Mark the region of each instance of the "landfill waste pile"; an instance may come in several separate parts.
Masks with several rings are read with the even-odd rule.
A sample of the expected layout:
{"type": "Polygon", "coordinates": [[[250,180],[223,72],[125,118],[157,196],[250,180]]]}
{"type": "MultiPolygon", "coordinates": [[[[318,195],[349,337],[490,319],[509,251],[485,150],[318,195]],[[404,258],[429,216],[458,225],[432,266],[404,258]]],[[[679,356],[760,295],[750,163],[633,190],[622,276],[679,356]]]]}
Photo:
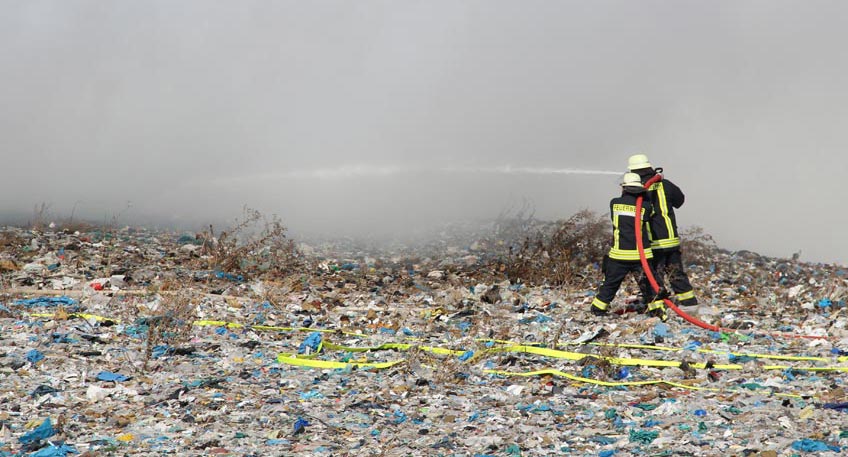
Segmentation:
{"type": "Polygon", "coordinates": [[[607,317],[593,317],[587,310],[602,274],[598,269],[609,231],[602,218],[584,213],[557,223],[519,217],[475,227],[446,227],[427,244],[384,246],[350,240],[292,242],[281,225],[268,224],[241,238],[238,230],[184,234],[136,228],[0,228],[0,456],[200,455],[245,456],[320,455],[336,456],[735,455],[742,456],[837,455],[848,449],[848,328],[848,279],[842,267],[719,249],[699,230],[683,235],[684,260],[701,304],[697,318],[722,327],[722,331],[706,331],[672,314],[667,323],[636,311],[636,283],[628,278],[607,317]]]}

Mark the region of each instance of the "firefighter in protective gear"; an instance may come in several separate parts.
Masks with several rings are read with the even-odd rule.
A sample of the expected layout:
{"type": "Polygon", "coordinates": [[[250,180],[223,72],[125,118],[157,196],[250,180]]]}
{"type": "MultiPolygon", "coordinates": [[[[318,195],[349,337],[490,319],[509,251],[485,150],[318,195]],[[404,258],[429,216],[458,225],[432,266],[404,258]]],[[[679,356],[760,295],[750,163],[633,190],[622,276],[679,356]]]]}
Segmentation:
{"type": "MultiPolygon", "coordinates": [[[[662,275],[668,278],[670,286],[681,306],[690,307],[698,305],[693,288],[683,266],[680,247],[680,241],[674,209],[682,207],[685,197],[679,187],[667,179],[663,178],[651,186],[645,196],[645,200],[649,200],[653,206],[654,212],[650,220],[650,235],[653,257],[651,261],[652,269],[662,275]]],[[[643,154],[635,154],[628,159],[628,170],[639,175],[643,184],[663,170],[653,168],[647,156],[643,154]]],[[[643,295],[647,297],[651,288],[646,279],[639,285],[643,295]]]]}
{"type": "MultiPolygon", "coordinates": [[[[635,236],[636,223],[642,224],[642,234],[645,256],[649,259],[654,257],[650,245],[648,222],[654,210],[652,204],[644,198],[640,214],[636,215],[636,202],[638,196],[646,193],[638,174],[626,173],[621,181],[622,193],[620,197],[613,198],[610,203],[610,211],[613,228],[613,243],[608,253],[603,260],[604,281],[591,304],[590,311],[595,315],[606,315],[610,305],[626,276],[632,272],[642,272],[642,267],[635,236]]],[[[648,305],[648,313],[666,320],[667,316],[660,294],[649,294],[651,300],[648,305]]]]}

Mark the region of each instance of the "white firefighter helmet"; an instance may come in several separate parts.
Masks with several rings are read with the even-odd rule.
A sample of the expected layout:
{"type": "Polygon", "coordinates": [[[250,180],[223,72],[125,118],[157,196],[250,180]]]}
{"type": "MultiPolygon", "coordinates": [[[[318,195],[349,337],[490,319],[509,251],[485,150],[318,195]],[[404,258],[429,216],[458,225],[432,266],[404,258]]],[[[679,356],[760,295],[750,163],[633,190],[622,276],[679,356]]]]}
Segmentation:
{"type": "Polygon", "coordinates": [[[645,154],[636,154],[628,157],[628,170],[632,171],[642,169],[649,168],[653,168],[648,158],[645,154]]]}
{"type": "Polygon", "coordinates": [[[621,183],[621,187],[643,187],[640,176],[636,173],[628,172],[623,175],[621,183]]]}

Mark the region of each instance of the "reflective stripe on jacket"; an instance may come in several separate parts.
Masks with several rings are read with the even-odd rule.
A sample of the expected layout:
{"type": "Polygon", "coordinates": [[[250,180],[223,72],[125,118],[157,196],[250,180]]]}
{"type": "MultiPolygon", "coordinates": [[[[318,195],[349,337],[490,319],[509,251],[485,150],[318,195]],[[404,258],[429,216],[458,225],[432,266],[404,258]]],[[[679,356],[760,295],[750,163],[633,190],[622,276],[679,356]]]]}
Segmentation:
{"type": "MultiPolygon", "coordinates": [[[[682,206],[685,198],[680,188],[668,180],[664,179],[650,186],[646,198],[653,204],[654,212],[650,220],[650,228],[651,248],[656,249],[665,249],[680,246],[680,241],[674,209],[682,206]]],[[[643,177],[643,182],[648,180],[651,176],[643,177]]]]}
{"type": "MultiPolygon", "coordinates": [[[[610,211],[613,227],[613,242],[608,255],[611,259],[622,260],[640,260],[635,235],[636,196],[628,193],[623,193],[621,197],[613,198],[610,203],[610,211]]],[[[648,221],[654,210],[649,200],[643,198],[643,205],[641,209],[642,236],[644,249],[646,258],[652,258],[653,254],[650,245],[648,221]]]]}

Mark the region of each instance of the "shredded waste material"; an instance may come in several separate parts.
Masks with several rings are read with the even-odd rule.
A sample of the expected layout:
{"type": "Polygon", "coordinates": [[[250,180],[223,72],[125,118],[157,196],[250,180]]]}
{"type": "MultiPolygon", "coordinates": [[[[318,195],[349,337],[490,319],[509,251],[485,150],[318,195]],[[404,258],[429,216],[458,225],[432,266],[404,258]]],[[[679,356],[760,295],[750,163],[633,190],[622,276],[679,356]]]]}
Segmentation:
{"type": "Polygon", "coordinates": [[[843,267],[720,250],[699,232],[684,234],[684,260],[700,301],[699,318],[731,331],[714,332],[698,328],[673,315],[666,323],[632,310],[637,284],[629,279],[604,319],[587,312],[601,274],[598,219],[584,213],[562,223],[543,223],[527,218],[485,226],[450,226],[428,243],[380,246],[368,242],[304,240],[295,246],[267,236],[258,243],[221,241],[222,236],[163,232],[139,228],[67,230],[0,228],[0,456],[189,455],[443,455],[594,455],[782,455],[841,452],[848,443],[848,377],[848,277],[843,267]]]}

